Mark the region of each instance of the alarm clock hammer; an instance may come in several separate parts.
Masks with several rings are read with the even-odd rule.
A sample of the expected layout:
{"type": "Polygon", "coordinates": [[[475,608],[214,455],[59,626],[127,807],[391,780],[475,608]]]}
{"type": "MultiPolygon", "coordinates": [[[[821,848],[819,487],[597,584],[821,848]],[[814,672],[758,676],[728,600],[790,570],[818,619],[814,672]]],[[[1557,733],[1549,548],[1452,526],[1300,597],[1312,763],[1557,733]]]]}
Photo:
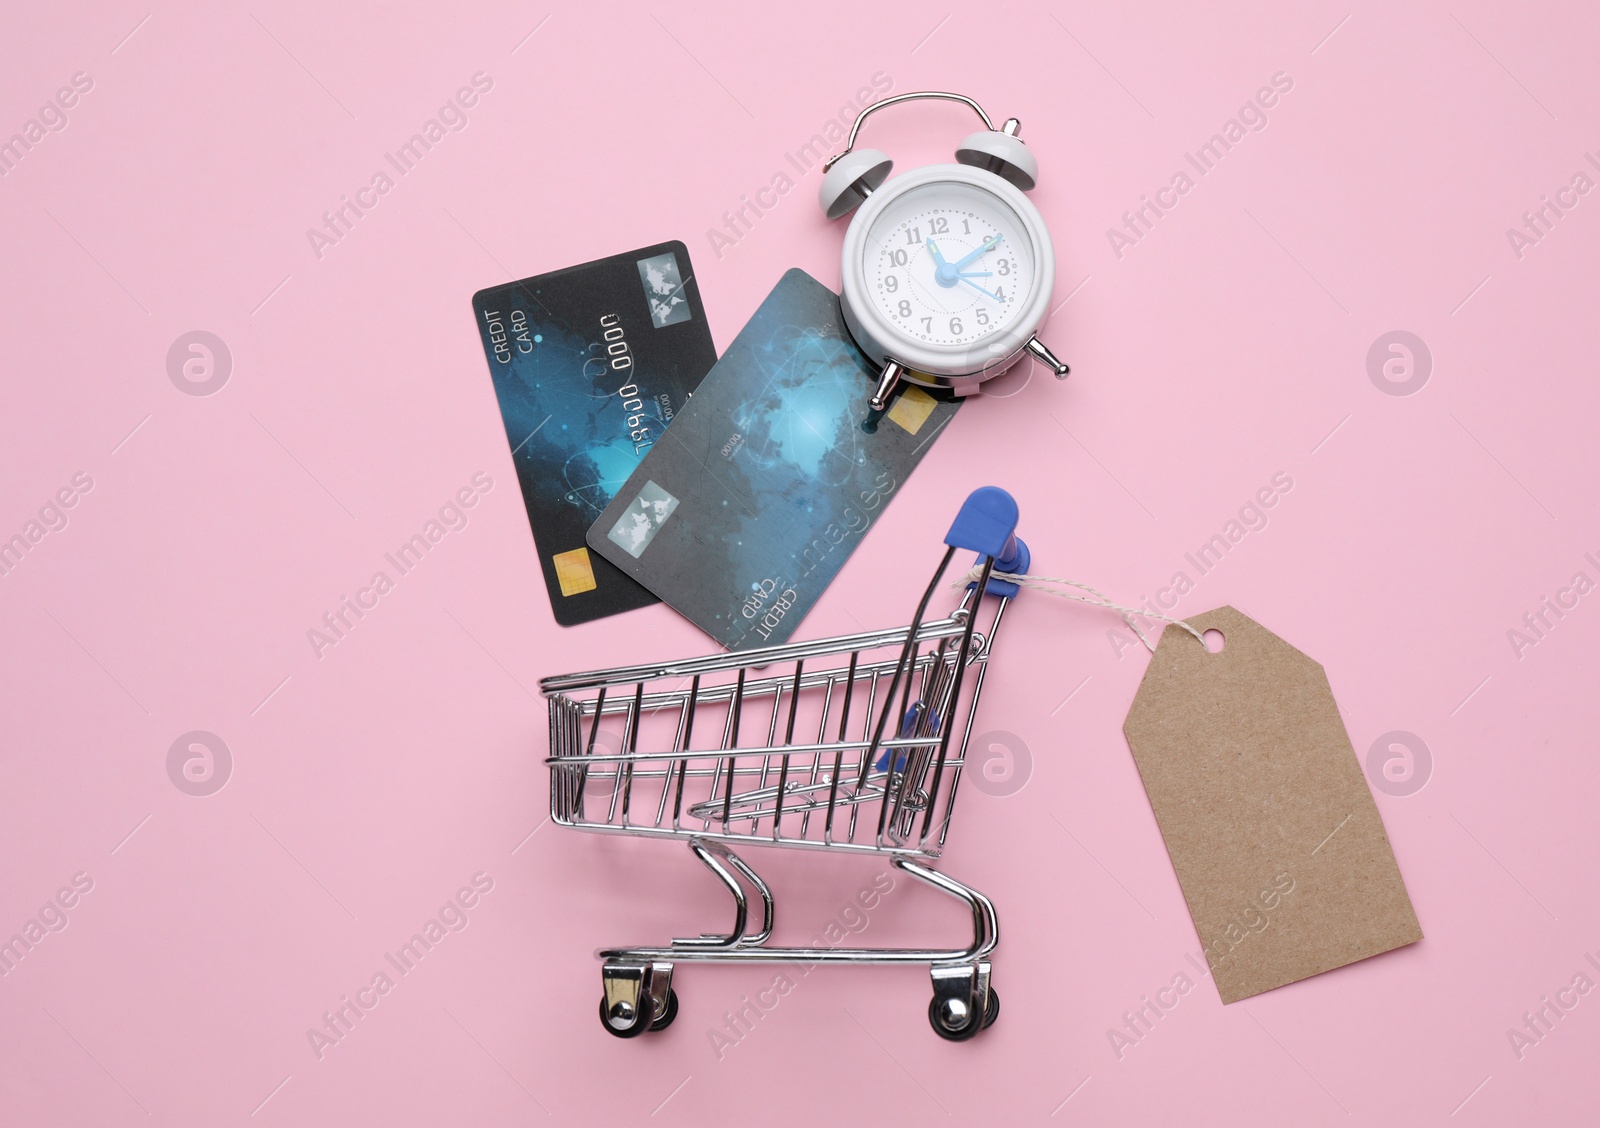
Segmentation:
{"type": "Polygon", "coordinates": [[[999,128],[973,98],[949,92],[920,91],[892,96],[865,107],[854,121],[843,151],[827,161],[818,200],[830,220],[854,212],[843,245],[841,309],[852,338],[882,373],[869,406],[881,414],[902,380],[967,396],[1029,354],[1045,364],[1061,379],[1070,371],[1036,335],[1048,313],[1054,277],[1053,245],[1042,216],[1024,194],[1037,183],[1037,161],[1019,138],[1020,121],[1008,118],[999,128]],[[955,153],[957,163],[925,166],[889,180],[893,162],[881,151],[854,147],[865,118],[887,106],[915,100],[950,100],[971,107],[986,127],[964,139],[955,153]]]}

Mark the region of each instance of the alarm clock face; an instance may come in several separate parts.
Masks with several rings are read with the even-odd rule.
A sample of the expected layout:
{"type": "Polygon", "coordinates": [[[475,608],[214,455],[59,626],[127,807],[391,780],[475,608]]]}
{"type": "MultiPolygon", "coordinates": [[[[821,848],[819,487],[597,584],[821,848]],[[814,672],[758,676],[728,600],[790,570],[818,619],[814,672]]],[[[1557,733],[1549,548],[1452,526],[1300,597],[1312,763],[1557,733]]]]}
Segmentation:
{"type": "Polygon", "coordinates": [[[892,360],[904,367],[906,380],[965,394],[1017,361],[1047,315],[1056,271],[1050,235],[1037,209],[1021,190],[990,171],[961,164],[924,166],[883,182],[859,207],[847,231],[843,245],[841,311],[854,340],[871,362],[881,366],[892,360]]]}
{"type": "Polygon", "coordinates": [[[927,347],[969,347],[1013,326],[1020,313],[1031,308],[1037,265],[1030,229],[1008,203],[981,184],[936,179],[901,192],[873,218],[862,243],[862,264],[871,301],[890,328],[927,347]]]}

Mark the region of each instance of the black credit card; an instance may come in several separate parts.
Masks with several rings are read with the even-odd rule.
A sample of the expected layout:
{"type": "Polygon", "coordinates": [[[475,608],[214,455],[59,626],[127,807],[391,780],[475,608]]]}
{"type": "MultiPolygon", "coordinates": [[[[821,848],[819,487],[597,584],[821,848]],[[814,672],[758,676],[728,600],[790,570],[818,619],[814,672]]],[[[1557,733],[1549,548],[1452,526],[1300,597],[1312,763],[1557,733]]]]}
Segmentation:
{"type": "Polygon", "coordinates": [[[556,622],[574,625],[657,602],[654,595],[587,547],[584,536],[715,363],[716,355],[685,245],[673,241],[481,291],[473,296],[473,305],[556,622]]]}

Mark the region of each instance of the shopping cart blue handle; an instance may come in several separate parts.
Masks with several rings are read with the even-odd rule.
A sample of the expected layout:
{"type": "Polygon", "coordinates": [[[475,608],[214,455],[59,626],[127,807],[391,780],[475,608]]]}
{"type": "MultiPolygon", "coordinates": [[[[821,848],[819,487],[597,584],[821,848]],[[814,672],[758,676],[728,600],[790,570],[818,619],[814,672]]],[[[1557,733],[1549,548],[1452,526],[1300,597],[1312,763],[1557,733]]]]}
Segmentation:
{"type": "MultiPolygon", "coordinates": [[[[987,486],[973,491],[962,505],[945,539],[947,545],[979,552],[979,564],[984,557],[995,557],[995,571],[1016,574],[1025,573],[1031,564],[1031,555],[1025,543],[1014,534],[1020,516],[1017,504],[1008,492],[997,487],[987,486]]],[[[1010,598],[1018,593],[1018,584],[992,579],[987,586],[988,594],[1010,598]]]]}
{"type": "Polygon", "coordinates": [[[945,539],[945,544],[999,558],[1008,555],[1019,518],[1018,506],[1009,493],[997,487],[985,486],[973,491],[962,505],[945,539]]]}

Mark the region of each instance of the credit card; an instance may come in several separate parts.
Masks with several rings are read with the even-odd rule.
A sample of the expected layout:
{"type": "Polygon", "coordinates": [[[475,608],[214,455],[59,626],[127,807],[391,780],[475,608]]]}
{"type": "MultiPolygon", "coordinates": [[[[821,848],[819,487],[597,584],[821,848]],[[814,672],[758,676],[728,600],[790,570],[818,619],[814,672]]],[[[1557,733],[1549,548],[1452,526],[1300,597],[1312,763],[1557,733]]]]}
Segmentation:
{"type": "Polygon", "coordinates": [[[959,401],[907,385],[872,434],[863,429],[877,375],[849,338],[835,294],[803,271],[792,268],[779,282],[588,532],[588,545],[732,651],[786,642],[958,409],[959,401]]]}
{"type": "Polygon", "coordinates": [[[673,241],[477,292],[473,305],[555,618],[561,625],[574,625],[657,602],[655,596],[586,546],[585,534],[678,413],[717,358],[684,243],[673,241]]]}

